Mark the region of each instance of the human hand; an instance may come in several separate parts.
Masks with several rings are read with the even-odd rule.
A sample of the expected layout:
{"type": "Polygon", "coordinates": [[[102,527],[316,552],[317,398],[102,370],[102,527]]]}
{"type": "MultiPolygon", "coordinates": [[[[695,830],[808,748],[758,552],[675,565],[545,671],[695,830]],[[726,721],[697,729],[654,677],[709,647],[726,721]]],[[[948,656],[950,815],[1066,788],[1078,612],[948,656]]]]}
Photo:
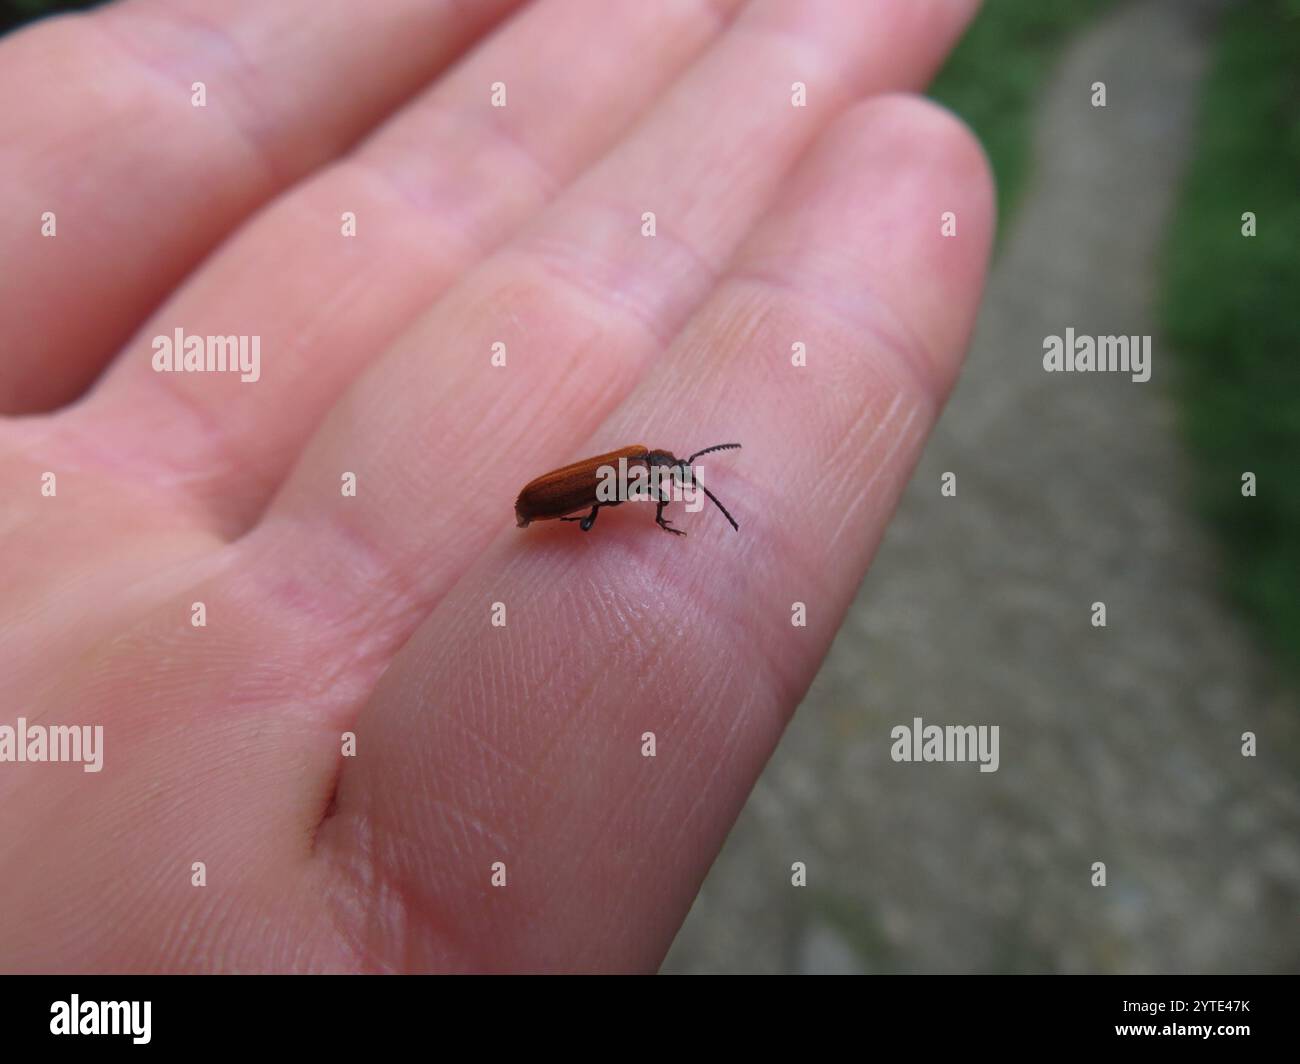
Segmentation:
{"type": "Polygon", "coordinates": [[[101,772],[70,764],[0,762],[0,966],[8,970],[653,970],[660,962],[744,800],[826,652],[957,371],[975,314],[993,225],[991,184],[980,148],[953,117],[901,91],[922,88],[973,13],[973,2],[888,0],[864,4],[702,0],[647,4],[585,0],[468,4],[137,0],[23,30],[0,43],[0,96],[27,101],[0,114],[0,165],[7,197],[0,251],[9,268],[0,307],[0,482],[4,487],[0,726],[102,725],[101,772]],[[549,467],[635,442],[684,453],[726,440],[744,443],[708,467],[741,532],[709,510],[677,520],[688,538],[661,534],[644,505],[613,510],[587,535],[558,521],[516,530],[512,506],[520,486],[549,467]],[[258,336],[259,374],[154,371],[154,338],[258,336]]]}

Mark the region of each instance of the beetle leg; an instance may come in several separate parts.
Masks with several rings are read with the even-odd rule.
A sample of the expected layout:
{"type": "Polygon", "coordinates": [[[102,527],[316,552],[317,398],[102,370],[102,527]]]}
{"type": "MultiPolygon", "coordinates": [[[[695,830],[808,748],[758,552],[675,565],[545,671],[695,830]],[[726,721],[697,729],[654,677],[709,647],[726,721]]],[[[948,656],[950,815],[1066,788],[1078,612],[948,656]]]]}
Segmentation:
{"type": "Polygon", "coordinates": [[[588,515],[580,518],[576,517],[564,517],[560,520],[569,521],[579,521],[581,530],[585,532],[590,531],[595,522],[600,505],[595,505],[588,515]]]}
{"type": "Polygon", "coordinates": [[[684,531],[673,528],[670,523],[663,518],[663,509],[669,504],[668,501],[661,500],[657,502],[656,521],[658,525],[666,531],[678,535],[687,535],[684,531]]]}

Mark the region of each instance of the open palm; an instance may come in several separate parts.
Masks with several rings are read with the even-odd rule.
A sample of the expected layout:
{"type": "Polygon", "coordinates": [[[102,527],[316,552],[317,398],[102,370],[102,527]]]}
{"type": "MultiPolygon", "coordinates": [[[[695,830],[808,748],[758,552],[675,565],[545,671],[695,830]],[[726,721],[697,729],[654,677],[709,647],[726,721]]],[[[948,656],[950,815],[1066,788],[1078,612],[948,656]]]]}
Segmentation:
{"type": "Polygon", "coordinates": [[[916,97],[961,31],[974,3],[546,0],[468,4],[134,0],[34,26],[0,43],[0,117],[3,287],[0,291],[1,723],[103,725],[102,772],[71,764],[0,762],[0,967],[11,970],[643,970],[657,967],[738,811],[825,653],[957,371],[976,310],[993,220],[990,181],[981,151],[957,120],[916,97]],[[556,521],[517,530],[512,506],[521,485],[551,467],[636,442],[682,454],[732,439],[745,445],[709,465],[709,481],[740,525],[737,535],[714,509],[672,516],[687,538],[663,535],[643,504],[612,509],[589,534],[556,521]],[[155,337],[257,336],[259,373],[157,371],[155,337]]]}

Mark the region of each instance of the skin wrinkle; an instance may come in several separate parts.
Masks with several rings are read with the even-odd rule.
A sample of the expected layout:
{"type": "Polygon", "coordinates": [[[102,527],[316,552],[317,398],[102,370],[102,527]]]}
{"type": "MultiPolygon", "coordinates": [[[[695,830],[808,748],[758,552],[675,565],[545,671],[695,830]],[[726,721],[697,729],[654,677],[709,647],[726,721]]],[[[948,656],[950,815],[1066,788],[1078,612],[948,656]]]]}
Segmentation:
{"type": "MultiPolygon", "coordinates": [[[[776,298],[800,307],[812,300],[826,319],[840,323],[847,335],[859,337],[866,331],[873,342],[865,345],[859,340],[850,350],[866,349],[889,356],[885,361],[895,374],[913,382],[918,391],[931,398],[947,394],[951,383],[940,375],[940,363],[923,346],[912,330],[895,331],[896,316],[885,310],[885,303],[875,298],[870,298],[871,312],[865,315],[859,310],[850,311],[836,301],[828,300],[823,291],[804,291],[780,275],[764,273],[760,268],[748,267],[742,273],[729,275],[723,283],[741,286],[753,285],[761,290],[754,297],[770,306],[776,298]],[[881,316],[891,319],[891,323],[882,323],[881,316]]],[[[865,293],[859,288],[859,296],[865,293]]]]}
{"type": "MultiPolygon", "coordinates": [[[[871,490],[882,476],[891,470],[894,457],[899,450],[906,447],[918,456],[923,440],[933,423],[933,418],[926,418],[922,427],[924,431],[915,439],[911,439],[910,432],[913,423],[920,414],[914,406],[909,412],[892,445],[850,504],[845,508],[842,516],[828,542],[827,553],[834,551],[850,525],[850,519],[859,509],[864,508],[871,497],[871,490]]],[[[907,483],[905,477],[899,477],[898,491],[907,483]]],[[[910,476],[913,463],[909,463],[905,476],[910,476]]],[[[876,544],[871,542],[870,547],[873,552],[876,544]]]]}
{"type": "MultiPolygon", "coordinates": [[[[299,599],[297,589],[305,586],[296,580],[292,587],[273,580],[267,582],[264,593],[281,607],[289,607],[291,613],[318,619],[324,616],[339,633],[336,649],[368,647],[367,657],[384,658],[403,640],[417,621],[418,605],[403,600],[407,578],[390,554],[372,545],[367,527],[362,524],[338,519],[320,521],[319,514],[311,537],[304,536],[304,542],[313,539],[320,544],[323,530],[343,549],[339,550],[322,549],[319,556],[345,558],[356,573],[353,586],[370,588],[369,596],[358,595],[355,600],[316,594],[299,599]],[[385,603],[393,603],[392,608],[384,609],[385,603]]],[[[298,524],[300,520],[292,511],[270,517],[271,523],[298,524]]],[[[267,533],[265,551],[269,557],[280,539],[267,533]]]]}
{"type": "MultiPolygon", "coordinates": [[[[467,812],[447,800],[431,796],[430,801],[431,807],[443,813],[442,824],[444,828],[449,824],[454,824],[460,831],[462,845],[459,852],[471,852],[471,848],[468,844],[474,835],[478,841],[485,841],[502,853],[508,852],[508,843],[504,836],[494,830],[482,819],[467,812]]],[[[438,831],[440,836],[446,831],[438,831]]]]}
{"type": "MultiPolygon", "coordinates": [[[[501,123],[514,119],[513,113],[499,120],[480,116],[458,97],[444,97],[436,91],[426,100],[416,102],[419,112],[394,117],[394,125],[380,129],[338,161],[361,168],[383,182],[389,197],[400,201],[420,216],[441,218],[448,226],[461,223],[467,216],[482,224],[478,211],[473,210],[476,199],[484,194],[489,175],[502,169],[497,157],[507,154],[516,163],[523,161],[526,173],[518,174],[511,170],[510,195],[519,195],[516,182],[528,184],[521,198],[544,204],[563,187],[563,181],[529,152],[518,137],[503,131],[501,123]],[[425,147],[435,136],[445,141],[457,167],[453,169],[431,168],[423,162],[425,147]]],[[[486,251],[495,241],[481,244],[486,251]]],[[[466,233],[478,232],[471,226],[466,233]]]]}
{"type": "MultiPolygon", "coordinates": [[[[742,671],[736,659],[728,658],[721,666],[721,673],[713,677],[717,694],[711,697],[709,704],[683,708],[679,716],[685,719],[687,728],[678,745],[683,749],[696,749],[696,753],[688,760],[686,778],[693,778],[692,770],[706,761],[713,762],[706,785],[714,779],[718,768],[727,761],[718,754],[727,749],[729,741],[738,731],[742,723],[752,723],[753,716],[744,704],[727,714],[724,692],[743,689],[746,685],[741,681],[742,671]],[[721,743],[711,738],[718,719],[730,719],[721,743]]],[[[663,781],[651,794],[644,806],[648,809],[667,809],[679,792],[678,785],[663,781]]],[[[651,837],[662,833],[655,829],[666,825],[665,814],[648,819],[645,833],[651,837]]],[[[678,824],[678,829],[689,820],[689,814],[699,805],[701,793],[697,791],[686,816],[678,824]]],[[[751,690],[747,696],[752,699],[758,697],[751,690]]]]}
{"type": "MultiPolygon", "coordinates": [[[[737,481],[741,486],[739,490],[728,489],[728,496],[745,500],[745,509],[753,515],[741,525],[750,538],[747,548],[750,552],[743,564],[737,561],[742,576],[750,573],[787,572],[787,585],[804,589],[804,594],[814,591],[824,598],[834,593],[835,580],[802,549],[802,530],[796,532],[789,518],[790,508],[783,504],[782,489],[773,486],[760,478],[751,477],[737,470],[728,470],[728,482],[737,481]],[[787,515],[778,520],[761,519],[756,515],[787,515]],[[750,534],[757,532],[757,540],[750,534]]],[[[723,586],[731,591],[737,582],[723,581],[723,586]]],[[[737,626],[738,632],[743,636],[743,626],[737,626]]],[[[788,614],[788,603],[783,612],[788,614]]]]}
{"type": "MultiPolygon", "coordinates": [[[[404,205],[414,210],[416,223],[427,228],[427,234],[415,243],[434,248],[452,248],[450,255],[430,258],[420,272],[429,285],[428,306],[432,306],[445,288],[454,284],[465,263],[483,260],[500,244],[502,222],[491,211],[462,209],[448,211],[444,200],[441,211],[434,202],[426,202],[398,177],[393,169],[372,158],[370,152],[358,151],[338,161],[339,173],[321,176],[344,180],[338,174],[350,172],[358,175],[361,182],[375,189],[385,204],[397,208],[404,205]]],[[[418,321],[422,314],[418,312],[397,332],[398,336],[418,321]]],[[[404,227],[411,214],[407,210],[401,214],[404,227]]],[[[391,214],[395,221],[398,216],[396,208],[391,214]]]]}
{"type": "MultiPolygon", "coordinates": [[[[466,722],[454,713],[438,711],[442,719],[455,728],[466,738],[471,739],[472,748],[479,753],[492,753],[509,766],[513,767],[522,779],[529,779],[529,774],[519,768],[516,763],[502,751],[498,751],[473,731],[466,722]]],[[[351,802],[351,790],[344,781],[339,798],[339,808],[346,809],[351,802]]],[[[480,674],[473,672],[470,682],[475,682],[480,674]]]]}
{"type": "MultiPolygon", "coordinates": [[[[867,499],[871,480],[864,484],[859,479],[860,473],[852,459],[857,456],[867,459],[873,457],[877,442],[885,433],[893,434],[894,424],[904,400],[903,392],[895,391],[889,405],[883,413],[878,412],[878,393],[874,393],[860,406],[851,423],[835,442],[832,452],[819,466],[828,471],[826,478],[813,489],[814,494],[842,513],[845,504],[867,499]],[[862,439],[862,428],[870,426],[865,439],[862,439]]],[[[878,470],[895,452],[891,447],[882,460],[874,463],[874,468],[878,470]]],[[[909,404],[909,411],[916,411],[916,404],[909,404]]],[[[828,542],[836,540],[834,532],[828,542]]]]}
{"type": "MultiPolygon", "coordinates": [[[[618,810],[614,809],[603,816],[598,812],[595,818],[596,829],[588,829],[589,838],[577,851],[571,854],[567,865],[571,870],[599,866],[601,854],[608,853],[608,828],[618,821],[618,810]]],[[[541,891],[537,908],[543,912],[562,910],[573,888],[572,882],[557,875],[555,881],[549,884],[549,888],[541,891]]],[[[603,912],[598,911],[590,916],[593,920],[608,927],[612,910],[618,907],[616,902],[603,912]]],[[[578,808],[577,812],[580,816],[586,809],[578,808]]]]}
{"type": "MultiPolygon", "coordinates": [[[[130,485],[138,489],[141,485],[141,474],[138,468],[123,460],[121,449],[113,447],[102,441],[97,430],[85,421],[53,415],[60,435],[73,445],[67,449],[86,462],[86,470],[112,478],[115,485],[130,485]]],[[[175,465],[167,464],[148,473],[146,486],[149,493],[156,496],[195,484],[203,484],[214,479],[213,466],[222,467],[220,452],[202,471],[183,459],[175,465]]],[[[214,546],[229,544],[234,539],[211,528],[210,513],[189,491],[177,496],[171,494],[170,499],[189,505],[191,511],[185,514],[185,522],[196,530],[213,536],[214,546]]],[[[209,418],[203,417],[198,422],[215,433],[216,431],[209,418]]],[[[228,457],[226,468],[234,468],[238,458],[228,457]]],[[[123,347],[123,358],[133,345],[134,341],[123,347]]]]}
{"type": "Polygon", "coordinates": [[[412,952],[418,939],[412,929],[419,923],[428,928],[425,942],[442,944],[444,958],[449,958],[466,948],[458,944],[452,929],[460,925],[451,917],[453,909],[439,914],[427,901],[417,906],[412,904],[402,871],[408,863],[391,850],[402,845],[401,837],[388,831],[378,838],[370,827],[370,813],[351,814],[358,823],[347,830],[355,845],[330,865],[323,886],[325,904],[339,941],[344,944],[356,972],[417,971],[412,952]],[[400,962],[385,962],[382,958],[395,942],[401,951],[400,962]]]}
{"type": "MultiPolygon", "coordinates": [[[[652,675],[664,641],[654,638],[655,628],[652,623],[610,625],[610,621],[623,613],[617,608],[621,597],[614,591],[607,595],[586,597],[580,600],[590,604],[591,611],[584,631],[606,633],[602,648],[605,652],[599,655],[600,668],[594,669],[585,664],[590,655],[585,649],[570,651],[562,666],[548,671],[551,677],[581,675],[590,677],[574,698],[556,699],[550,695],[556,683],[550,681],[535,691],[539,700],[567,707],[566,727],[569,732],[581,733],[586,723],[599,719],[604,713],[595,698],[599,680],[609,669],[621,676],[629,688],[640,688],[652,675]],[[637,647],[636,651],[628,652],[628,646],[637,647]],[[628,675],[629,664],[634,673],[628,675]]],[[[568,739],[557,731],[554,741],[539,748],[539,763],[544,767],[551,759],[550,754],[568,739]]]]}
{"type": "MultiPolygon", "coordinates": [[[[709,290],[716,275],[713,266],[691,248],[687,239],[673,236],[670,228],[657,221],[654,240],[673,250],[668,257],[642,258],[634,255],[597,253],[588,233],[585,239],[572,239],[545,232],[523,237],[517,253],[536,256],[537,265],[551,283],[558,277],[599,311],[591,317],[616,317],[621,321],[635,323],[647,339],[635,347],[650,352],[669,346],[698,297],[695,293],[709,290]],[[658,292],[658,303],[649,306],[643,297],[632,293],[658,292]],[[642,272],[650,275],[648,281],[636,279],[642,272]],[[591,275],[592,267],[599,267],[598,275],[591,275]],[[671,285],[655,284],[670,279],[671,285]]],[[[572,231],[576,236],[584,231],[577,224],[572,231]]]]}
{"type": "Polygon", "coordinates": [[[515,158],[522,161],[532,177],[542,203],[551,201],[565,185],[565,179],[553,163],[543,158],[540,146],[530,142],[525,132],[526,127],[515,123],[513,113],[506,117],[509,108],[493,108],[484,113],[481,109],[463,106],[458,113],[453,113],[453,118],[472,123],[488,134],[489,139],[502,146],[515,158]]]}
{"type": "Polygon", "coordinates": [[[554,796],[555,788],[546,784],[532,766],[505,753],[498,744],[489,741],[480,729],[473,727],[470,722],[450,714],[445,717],[446,725],[465,739],[471,755],[475,757],[484,770],[482,776],[499,782],[503,768],[513,773],[520,779],[526,782],[529,787],[540,792],[539,800],[546,800],[554,796]]]}
{"type": "MultiPolygon", "coordinates": [[[[706,799],[710,797],[717,784],[723,766],[730,762],[742,724],[750,723],[750,714],[738,711],[731,715],[731,720],[721,739],[711,749],[711,765],[705,778],[695,791],[691,803],[679,824],[679,831],[687,826],[704,806],[706,799]]],[[[705,755],[702,751],[691,763],[691,768],[704,759],[705,755]]],[[[751,692],[750,699],[756,699],[756,695],[751,692]]]]}
{"type": "MultiPolygon", "coordinates": [[[[566,394],[558,377],[583,364],[584,355],[602,338],[602,327],[594,324],[583,300],[571,304],[548,285],[546,276],[529,263],[530,270],[510,272],[481,296],[474,293],[474,306],[506,302],[528,310],[527,321],[550,323],[559,303],[574,307],[559,321],[541,327],[543,349],[553,361],[548,381],[527,381],[531,407],[542,405],[534,396],[563,398],[566,394]]],[[[483,396],[487,405],[472,420],[459,413],[444,426],[437,444],[453,456],[469,452],[476,428],[493,423],[487,419],[517,403],[526,384],[511,379],[500,389],[483,396]]],[[[425,345],[422,338],[440,326],[444,319],[436,309],[412,329],[395,352],[405,362],[425,345]]],[[[452,388],[471,383],[480,369],[462,359],[440,360],[438,386],[452,388]]],[[[392,421],[387,409],[392,399],[381,387],[360,389],[352,399],[362,417],[372,413],[392,421]]],[[[410,426],[404,425],[378,437],[374,457],[382,463],[389,451],[405,460],[410,426]]],[[[420,366],[417,370],[421,375],[434,373],[431,366],[420,366]]],[[[568,397],[561,408],[578,405],[576,398],[568,397]]],[[[579,398],[588,402],[587,390],[579,388],[579,398]]]]}
{"type": "MultiPolygon", "coordinates": [[[[366,918],[372,935],[381,921],[405,930],[422,926],[428,929],[423,939],[406,930],[401,941],[404,970],[419,970],[427,965],[414,964],[417,952],[432,953],[441,959],[436,969],[445,970],[449,965],[460,970],[477,952],[476,946],[464,937],[464,929],[471,928],[478,934],[490,933],[491,913],[483,907],[483,894],[463,891],[463,881],[449,877],[453,854],[432,853],[425,847],[390,833],[392,843],[400,842],[401,853],[388,853],[379,860],[381,882],[386,898],[383,904],[371,904],[376,918],[366,918]],[[419,850],[408,856],[407,851],[419,850]]],[[[514,855],[508,849],[498,857],[510,863],[514,855]]]]}
{"type": "MultiPolygon", "coordinates": [[[[162,90],[153,102],[160,105],[160,113],[166,113],[166,103],[179,95],[188,103],[194,78],[187,77],[157,61],[157,55],[152,49],[143,47],[120,23],[139,24],[139,17],[132,5],[126,4],[74,17],[80,27],[90,29],[134,70],[145,74],[162,90]]],[[[283,186],[292,175],[275,156],[267,130],[258,128],[246,122],[244,116],[255,111],[246,105],[237,109],[230,106],[224,93],[214,92],[209,104],[216,102],[218,112],[244,157],[255,164],[262,177],[250,194],[256,197],[267,195],[272,190],[283,186]]],[[[185,29],[192,26],[203,31],[200,35],[220,43],[227,54],[221,65],[226,75],[234,68],[235,76],[225,76],[220,83],[223,88],[233,87],[237,93],[242,91],[245,78],[255,79],[256,72],[240,58],[231,38],[212,25],[190,18],[179,23],[163,20],[167,27],[185,29]]],[[[211,82],[209,76],[196,79],[211,82]]]]}
{"type": "MultiPolygon", "coordinates": [[[[469,703],[484,708],[479,715],[479,724],[496,723],[497,718],[487,707],[518,704],[504,678],[508,676],[543,677],[531,685],[528,712],[536,719],[540,711],[552,706],[560,711],[550,715],[557,725],[550,730],[551,741],[529,746],[538,765],[544,768],[552,759],[552,753],[564,743],[567,736],[590,703],[591,690],[580,690],[567,700],[550,697],[556,682],[553,677],[571,673],[572,668],[581,666],[582,653],[567,642],[547,637],[530,658],[536,669],[525,666],[509,673],[500,668],[478,670],[477,675],[491,675],[493,686],[490,699],[469,703]]],[[[507,663],[513,661],[514,646],[508,642],[503,651],[507,663]]],[[[522,772],[527,777],[543,778],[541,773],[528,769],[522,772]]],[[[513,740],[514,732],[508,728],[504,738],[513,740]]]]}
{"type": "MultiPolygon", "coordinates": [[[[690,759],[681,777],[694,780],[693,769],[705,762],[712,765],[702,785],[692,785],[692,800],[685,813],[675,821],[675,832],[684,835],[684,831],[711,792],[724,766],[730,762],[729,753],[744,723],[750,721],[750,714],[743,709],[731,714],[731,720],[720,742],[705,742],[690,759]]],[[[621,898],[602,913],[603,931],[593,936],[596,941],[604,941],[627,924],[622,913],[634,907],[636,899],[644,893],[655,892],[655,888],[672,890],[673,886],[666,878],[664,862],[650,860],[651,849],[632,847],[633,861],[637,866],[646,866],[646,876],[628,877],[626,889],[621,898]]],[[[657,794],[669,789],[666,783],[643,798],[632,789],[625,795],[622,808],[631,806],[635,798],[637,806],[661,811],[644,825],[640,834],[649,839],[665,833],[659,829],[668,824],[669,809],[681,794],[679,782],[662,801],[656,800],[657,794]]],[[[694,722],[704,731],[717,715],[700,710],[694,714],[694,722]]],[[[730,665],[719,683],[719,690],[728,690],[736,672],[730,665]]],[[[606,842],[607,829],[595,832],[588,853],[595,853],[597,842],[606,842]]],[[[691,749],[692,730],[679,743],[683,749],[691,749]]],[[[619,822],[616,814],[602,822],[607,826],[619,822]]]]}
{"type": "MultiPolygon", "coordinates": [[[[688,603],[701,614],[700,630],[709,630],[720,621],[742,633],[737,642],[746,647],[754,646],[763,641],[750,639],[746,630],[752,619],[747,611],[728,605],[730,598],[721,592],[701,597],[697,573],[687,567],[677,566],[671,551],[663,556],[654,570],[646,572],[643,564],[628,564],[621,556],[602,561],[611,571],[632,575],[610,584],[610,596],[620,601],[633,600],[641,593],[648,592],[647,601],[653,604],[636,632],[640,651],[633,657],[652,664],[656,657],[656,648],[670,646],[678,619],[678,603],[688,603]],[[662,629],[666,633],[662,638],[657,635],[662,629]]],[[[765,564],[752,555],[744,561],[724,562],[746,572],[751,569],[764,570],[765,564]]],[[[574,675],[573,669],[583,670],[581,655],[576,655],[574,666],[566,664],[554,670],[554,675],[574,675]]],[[[605,631],[604,622],[606,614],[593,618],[592,631],[605,631]]],[[[732,589],[742,582],[723,578],[717,583],[732,589]]],[[[757,662],[760,669],[771,663],[761,656],[757,662]]],[[[556,574],[556,582],[563,587],[565,577],[556,574]]],[[[618,647],[622,641],[611,636],[611,644],[618,647]]],[[[611,665],[605,660],[598,675],[611,665]]],[[[454,648],[447,648],[447,654],[454,653],[454,648]]],[[[778,683],[778,690],[787,686],[778,683]]]]}
{"type": "Polygon", "coordinates": [[[852,463],[848,461],[851,452],[859,452],[864,455],[872,454],[878,439],[892,426],[904,401],[903,392],[895,390],[884,413],[878,413],[878,404],[871,401],[878,399],[879,393],[870,393],[864,398],[852,420],[834,443],[832,451],[820,465],[830,473],[823,485],[827,498],[848,497],[865,493],[849,490],[852,463]],[[861,439],[862,428],[870,426],[865,439],[861,439]]]}
{"type": "MultiPolygon", "coordinates": [[[[254,449],[246,450],[234,436],[226,430],[221,415],[198,398],[190,389],[182,385],[168,373],[154,373],[145,379],[164,392],[170,401],[183,408],[188,418],[203,428],[203,453],[213,455],[215,460],[207,461],[208,470],[206,475],[184,465],[172,466],[175,479],[170,483],[187,486],[191,498],[197,500],[192,490],[229,477],[232,470],[251,470],[251,477],[259,477],[260,464],[254,460],[254,449]]],[[[213,533],[220,535],[224,543],[231,544],[240,539],[246,531],[228,522],[215,521],[217,513],[204,509],[213,533]]],[[[158,487],[169,487],[166,479],[158,487]]]]}
{"type": "MultiPolygon", "coordinates": [[[[889,469],[896,453],[904,447],[918,450],[923,438],[912,439],[910,432],[913,422],[923,414],[916,405],[909,405],[902,425],[895,430],[894,425],[897,418],[897,408],[904,399],[899,392],[863,448],[864,452],[873,452],[877,437],[887,432],[892,439],[892,444],[876,464],[866,481],[853,486],[845,479],[829,487],[827,496],[843,498],[839,518],[827,541],[826,553],[833,554],[846,531],[858,520],[858,511],[875,501],[872,491],[883,471],[889,469]]],[[[933,420],[926,415],[924,427],[928,429],[933,420]]],[[[831,468],[841,468],[832,464],[831,468]]]]}

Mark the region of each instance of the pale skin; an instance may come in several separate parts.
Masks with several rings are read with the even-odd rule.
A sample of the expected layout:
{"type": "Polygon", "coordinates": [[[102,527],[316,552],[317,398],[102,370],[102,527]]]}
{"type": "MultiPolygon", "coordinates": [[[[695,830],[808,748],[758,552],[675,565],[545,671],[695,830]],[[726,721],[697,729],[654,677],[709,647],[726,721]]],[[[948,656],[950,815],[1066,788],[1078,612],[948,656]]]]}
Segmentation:
{"type": "Polygon", "coordinates": [[[0,969],[92,971],[654,970],[835,634],[958,370],[976,313],[993,226],[992,185],[981,149],[957,119],[916,97],[962,32],[974,3],[546,0],[469,4],[138,0],[37,26],[0,42],[0,131],[0,260],[11,265],[0,293],[1,722],[103,724],[104,768],[0,763],[0,969]],[[666,513],[688,537],[664,536],[642,504],[612,509],[588,535],[557,521],[516,529],[512,505],[521,485],[546,470],[640,440],[681,453],[724,439],[745,447],[703,460],[709,483],[741,524],[737,535],[715,510],[666,513]],[[260,334],[262,379],[154,373],[149,342],[181,325],[188,334],[260,334]],[[807,84],[807,107],[791,106],[792,82],[807,84]],[[507,107],[488,104],[496,81],[506,83],[507,107]],[[343,211],[356,213],[357,236],[341,236],[343,211]],[[944,211],[957,216],[957,237],[940,235],[944,211]],[[40,235],[45,211],[57,215],[57,237],[40,235]]]}

